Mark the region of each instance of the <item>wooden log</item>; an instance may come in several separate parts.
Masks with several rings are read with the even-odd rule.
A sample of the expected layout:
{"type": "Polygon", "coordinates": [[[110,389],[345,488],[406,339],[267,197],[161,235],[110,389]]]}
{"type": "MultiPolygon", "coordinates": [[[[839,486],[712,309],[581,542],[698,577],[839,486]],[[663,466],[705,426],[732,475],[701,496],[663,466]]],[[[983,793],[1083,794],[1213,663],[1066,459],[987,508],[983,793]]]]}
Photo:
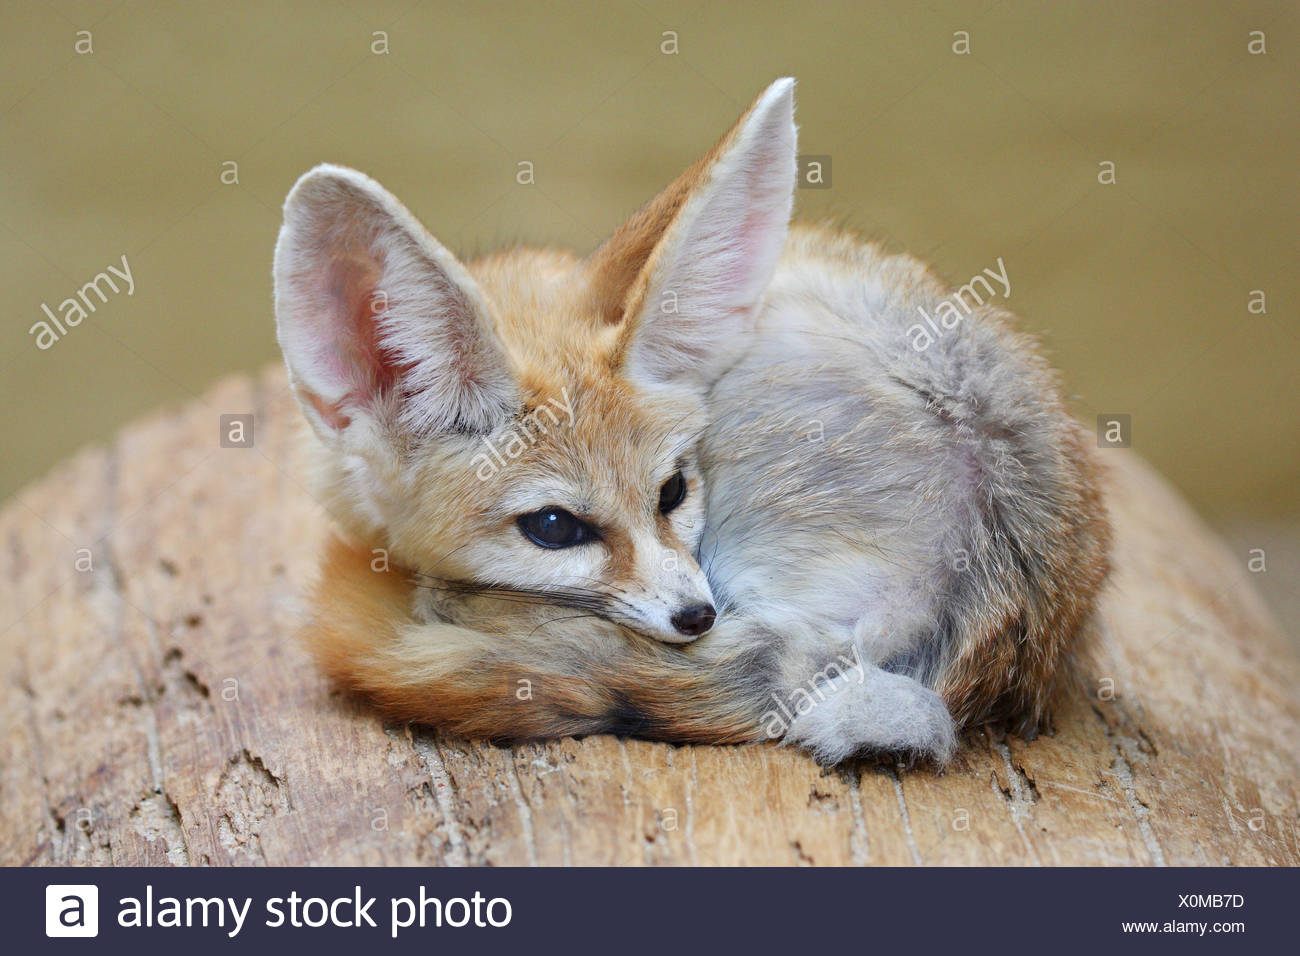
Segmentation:
{"type": "Polygon", "coordinates": [[[825,772],[800,753],[778,747],[677,747],[604,737],[504,748],[452,740],[382,720],[328,686],[293,636],[328,520],[295,477],[288,438],[299,416],[278,367],[256,379],[229,379],[181,410],[157,415],[125,429],[110,448],[86,450],[0,509],[0,648],[6,692],[0,710],[0,862],[7,864],[1268,864],[1299,865],[1300,666],[1250,586],[1244,556],[1230,556],[1161,480],[1127,450],[1105,450],[1116,538],[1115,567],[1098,618],[1086,690],[1058,709],[1055,732],[1030,743],[986,729],[974,732],[945,774],[870,765],[825,772]],[[253,448],[220,448],[220,415],[253,414],[253,448]]]}

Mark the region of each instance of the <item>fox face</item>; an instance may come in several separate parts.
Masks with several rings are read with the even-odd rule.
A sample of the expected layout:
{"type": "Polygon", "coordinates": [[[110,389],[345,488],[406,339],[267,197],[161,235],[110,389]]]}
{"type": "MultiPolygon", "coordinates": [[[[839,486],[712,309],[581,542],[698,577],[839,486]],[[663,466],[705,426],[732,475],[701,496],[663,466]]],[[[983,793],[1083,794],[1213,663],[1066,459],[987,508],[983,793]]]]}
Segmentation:
{"type": "Polygon", "coordinates": [[[740,354],[785,240],[794,183],[793,81],[779,81],[765,92],[718,145],[586,258],[552,250],[514,250],[462,265],[380,184],[351,169],[321,165],[301,178],[289,195],[275,259],[277,331],[296,396],[314,433],[319,499],[346,529],[387,549],[393,561],[418,578],[429,613],[437,613],[440,597],[475,595],[570,606],[668,643],[692,640],[714,624],[713,596],[695,557],[703,527],[703,491],[694,444],[707,423],[704,399],[711,384],[740,354]]]}
{"type": "Polygon", "coordinates": [[[703,405],[695,395],[637,388],[601,362],[596,369],[556,369],[542,384],[535,372],[521,380],[518,410],[490,432],[442,437],[413,455],[412,474],[386,520],[390,545],[402,564],[426,576],[422,593],[435,604],[440,594],[462,600],[469,589],[515,601],[535,599],[600,616],[663,641],[688,641],[710,629],[715,615],[711,589],[694,556],[703,525],[703,487],[693,448],[704,423],[703,405]]]}

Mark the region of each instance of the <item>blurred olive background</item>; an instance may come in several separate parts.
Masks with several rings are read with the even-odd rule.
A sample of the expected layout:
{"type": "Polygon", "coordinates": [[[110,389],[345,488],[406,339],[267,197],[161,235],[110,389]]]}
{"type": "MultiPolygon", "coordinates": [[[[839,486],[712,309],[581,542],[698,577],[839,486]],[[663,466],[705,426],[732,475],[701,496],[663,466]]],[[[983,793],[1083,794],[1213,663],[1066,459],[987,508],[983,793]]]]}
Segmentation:
{"type": "Polygon", "coordinates": [[[560,243],[586,250],[711,144],[773,77],[796,75],[802,153],[830,156],[831,188],[800,191],[801,215],[835,219],[934,262],[941,274],[961,282],[1002,257],[1013,287],[1008,305],[1046,342],[1086,421],[1106,412],[1132,415],[1133,446],[1158,466],[1227,537],[1246,563],[1251,547],[1267,551],[1260,583],[1287,617],[1296,604],[1300,430],[1297,423],[1300,82],[1297,5],[1290,2],[1176,3],[655,3],[280,3],[6,2],[0,8],[0,255],[4,259],[0,372],[4,399],[0,499],[7,498],[87,441],[104,441],[135,415],[200,394],[216,377],[276,360],[269,271],[282,198],[300,172],[326,159],[364,169],[401,197],[443,242],[466,257],[504,242],[560,243]],[[49,350],[37,349],[31,325],[125,253],[136,284],[134,295],[117,294],[49,350]],[[516,182],[521,163],[533,163],[534,184],[516,182]]]}

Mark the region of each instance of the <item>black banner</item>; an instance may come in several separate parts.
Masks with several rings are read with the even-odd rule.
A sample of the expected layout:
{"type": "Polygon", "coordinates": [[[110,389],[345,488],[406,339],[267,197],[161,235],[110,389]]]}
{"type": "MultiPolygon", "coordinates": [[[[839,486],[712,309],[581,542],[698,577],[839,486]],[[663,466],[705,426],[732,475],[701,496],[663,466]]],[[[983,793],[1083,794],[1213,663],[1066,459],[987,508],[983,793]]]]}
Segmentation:
{"type": "Polygon", "coordinates": [[[546,953],[560,946],[666,956],[677,951],[780,952],[845,944],[857,950],[884,945],[922,946],[927,953],[942,945],[1051,952],[1291,952],[1300,879],[1294,870],[1162,869],[936,869],[932,870],[662,869],[634,870],[224,869],[0,869],[7,951],[150,952],[172,946],[187,954],[276,951],[285,946],[310,946],[313,953],[353,952],[357,945],[430,952],[516,953],[535,947],[546,953]]]}

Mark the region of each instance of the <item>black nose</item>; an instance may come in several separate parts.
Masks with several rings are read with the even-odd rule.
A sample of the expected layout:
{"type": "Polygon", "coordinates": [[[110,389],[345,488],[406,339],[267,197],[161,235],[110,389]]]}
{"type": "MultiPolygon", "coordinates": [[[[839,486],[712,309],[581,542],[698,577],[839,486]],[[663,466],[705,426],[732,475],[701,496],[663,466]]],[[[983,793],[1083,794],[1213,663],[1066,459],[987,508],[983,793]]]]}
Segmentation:
{"type": "Polygon", "coordinates": [[[702,634],[711,628],[716,618],[716,610],[709,604],[696,604],[682,609],[672,616],[671,622],[678,631],[684,634],[694,636],[702,634]]]}

